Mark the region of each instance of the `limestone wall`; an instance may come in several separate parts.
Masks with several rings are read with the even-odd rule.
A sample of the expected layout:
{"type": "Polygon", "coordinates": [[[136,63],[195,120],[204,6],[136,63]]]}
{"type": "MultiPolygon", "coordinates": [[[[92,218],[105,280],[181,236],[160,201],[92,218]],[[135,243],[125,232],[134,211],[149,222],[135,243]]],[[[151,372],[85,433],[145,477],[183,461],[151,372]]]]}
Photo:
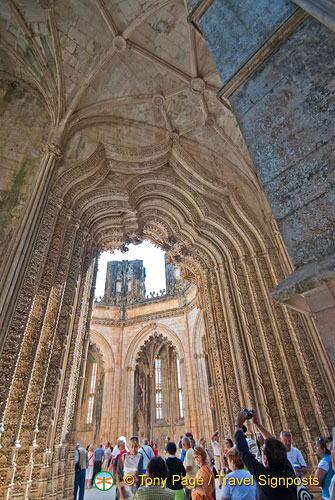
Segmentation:
{"type": "Polygon", "coordinates": [[[311,20],[292,36],[271,58],[267,60],[256,74],[234,94],[231,101],[260,178],[288,250],[294,264],[298,266],[334,252],[335,248],[334,228],[335,220],[335,165],[334,141],[335,71],[335,63],[332,56],[335,50],[335,34],[317,22],[311,20]]]}
{"type": "Polygon", "coordinates": [[[24,211],[28,198],[31,193],[38,170],[41,156],[40,147],[47,142],[49,127],[49,117],[44,106],[34,97],[13,81],[2,79],[0,83],[0,155],[1,167],[0,190],[0,265],[4,257],[4,254],[7,250],[14,232],[24,211]]]}
{"type": "MultiPolygon", "coordinates": [[[[77,416],[73,439],[86,444],[96,445],[107,440],[115,441],[120,434],[129,437],[134,434],[133,423],[135,408],[134,380],[136,363],[141,347],[148,342],[153,342],[157,336],[163,336],[175,349],[180,361],[183,390],[183,399],[184,419],[171,422],[166,418],[169,413],[166,404],[168,395],[166,381],[174,375],[170,373],[165,378],[162,364],[163,402],[163,420],[155,422],[150,436],[139,436],[153,438],[163,448],[165,435],[170,435],[171,439],[178,441],[180,435],[191,430],[197,438],[205,437],[208,441],[213,431],[209,391],[204,355],[201,337],[205,335],[203,319],[193,300],[197,287],[193,287],[189,292],[184,306],[179,305],[175,298],[166,298],[126,308],[126,321],[111,319],[119,317],[117,313],[111,315],[111,311],[120,309],[116,306],[102,307],[96,302],[93,314],[90,338],[95,350],[101,352],[101,361],[99,365],[99,378],[105,377],[104,389],[96,397],[92,424],[87,424],[87,411],[92,363],[88,362],[86,369],[84,394],[77,409],[77,416]],[[101,418],[97,421],[96,413],[98,406],[102,406],[101,418]],[[96,435],[94,429],[99,427],[99,431],[96,435]]],[[[150,406],[150,399],[148,394],[146,403],[150,406]]],[[[151,408],[154,415],[156,409],[151,408]]]]}

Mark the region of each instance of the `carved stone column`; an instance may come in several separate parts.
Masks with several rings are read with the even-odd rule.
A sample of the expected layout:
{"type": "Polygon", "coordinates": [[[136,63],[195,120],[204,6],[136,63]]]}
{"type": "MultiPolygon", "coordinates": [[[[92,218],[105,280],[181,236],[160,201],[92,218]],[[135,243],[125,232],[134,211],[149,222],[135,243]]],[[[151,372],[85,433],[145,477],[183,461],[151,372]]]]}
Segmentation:
{"type": "Polygon", "coordinates": [[[188,352],[189,356],[185,360],[185,368],[188,374],[187,378],[188,382],[187,390],[189,390],[189,402],[188,409],[189,421],[190,427],[195,435],[198,435],[199,431],[199,421],[197,413],[194,409],[199,407],[201,403],[199,398],[199,394],[197,393],[196,382],[195,383],[196,378],[195,369],[193,360],[191,334],[190,336],[189,323],[188,313],[185,309],[184,314],[184,321],[186,336],[188,343],[188,352]]]}
{"type": "MultiPolygon", "coordinates": [[[[3,396],[1,409],[2,427],[2,459],[1,480],[3,485],[9,485],[10,491],[13,487],[13,479],[16,472],[16,462],[18,453],[21,447],[19,440],[22,423],[22,416],[26,408],[28,386],[31,381],[32,373],[39,337],[39,330],[42,323],[46,305],[45,296],[46,289],[41,288],[41,282],[43,274],[47,279],[47,272],[54,274],[54,268],[51,260],[50,267],[47,271],[45,264],[49,252],[57,252],[57,245],[52,247],[52,237],[58,218],[58,213],[61,207],[61,201],[50,194],[43,219],[36,237],[34,249],[31,256],[30,263],[25,275],[14,314],[7,335],[3,350],[1,363],[2,369],[0,377],[3,396]],[[9,468],[12,463],[14,463],[14,469],[9,468]]],[[[25,475],[23,469],[18,473],[22,473],[22,487],[25,475]]],[[[29,461],[29,454],[24,457],[26,465],[29,461]]],[[[32,445],[33,437],[28,445],[32,445]]],[[[38,398],[38,392],[33,398],[38,398]]]]}
{"type": "Polygon", "coordinates": [[[59,409],[56,422],[54,444],[59,443],[66,451],[65,460],[59,463],[60,469],[58,473],[64,477],[63,483],[52,481],[49,484],[57,484],[57,492],[55,492],[55,499],[61,495],[65,498],[70,499],[73,494],[73,473],[72,469],[74,450],[74,446],[70,439],[72,428],[82,356],[84,339],[89,328],[89,323],[90,319],[88,315],[93,291],[93,282],[96,270],[96,258],[97,252],[91,239],[87,241],[87,230],[81,227],[78,232],[79,237],[76,243],[73,259],[74,265],[76,261],[76,254],[78,251],[79,263],[81,260],[80,256],[84,250],[84,260],[82,264],[77,292],[74,301],[74,312],[71,318],[69,329],[68,339],[65,356],[65,365],[62,371],[65,374],[62,382],[62,395],[59,404],[59,409]],[[79,243],[81,238],[86,243],[86,247],[79,243]]]}
{"type": "Polygon", "coordinates": [[[205,356],[202,352],[201,354],[195,354],[194,357],[195,361],[197,386],[197,391],[200,396],[200,400],[201,402],[198,408],[199,416],[199,437],[204,437],[208,443],[214,429],[212,419],[210,401],[209,392],[209,388],[206,371],[205,362],[205,356]]]}
{"type": "MultiPolygon", "coordinates": [[[[233,363],[236,376],[236,381],[238,388],[240,401],[243,406],[255,407],[255,394],[250,372],[249,360],[239,327],[239,319],[236,305],[239,301],[234,295],[234,291],[233,280],[229,273],[226,265],[222,262],[216,269],[220,291],[220,294],[223,307],[223,313],[226,319],[227,327],[227,332],[231,349],[233,353],[233,363]]],[[[231,432],[235,431],[232,427],[231,432]]]]}
{"type": "Polygon", "coordinates": [[[74,430],[77,431],[79,427],[80,423],[81,415],[80,407],[82,406],[83,400],[83,391],[85,383],[85,378],[88,376],[87,371],[87,358],[90,338],[89,340],[89,332],[87,331],[84,338],[83,347],[82,362],[80,370],[80,374],[79,381],[77,397],[77,414],[75,420],[74,426],[74,430]]]}
{"type": "Polygon", "coordinates": [[[134,397],[135,375],[135,367],[128,366],[126,369],[126,384],[123,385],[125,392],[123,392],[123,397],[125,397],[124,404],[124,425],[122,429],[119,421],[119,428],[118,432],[125,432],[127,436],[131,436],[133,432],[134,410],[134,403],[135,395],[134,397]]]}
{"type": "MultiPolygon", "coordinates": [[[[112,410],[113,404],[115,401],[114,393],[115,395],[114,384],[114,368],[108,368],[105,372],[103,394],[102,406],[101,425],[101,429],[104,433],[104,437],[109,439],[113,439],[113,423],[112,410]]],[[[102,439],[103,435],[99,436],[99,439],[102,439]]]]}
{"type": "MultiPolygon", "coordinates": [[[[315,327],[310,319],[287,309],[270,299],[269,292],[291,269],[289,260],[275,222],[272,217],[264,216],[269,229],[265,233],[235,193],[229,200],[234,210],[230,209],[230,213],[243,238],[254,250],[233,261],[229,269],[233,293],[237,296],[236,305],[241,326],[240,331],[246,346],[245,351],[249,354],[252,373],[256,384],[255,389],[259,392],[260,412],[265,418],[266,425],[274,432],[279,433],[284,427],[290,430],[298,447],[302,449],[310,464],[316,460],[312,448],[312,436],[329,434],[334,408],[334,397],[333,388],[325,381],[333,379],[331,367],[315,327]],[[280,384],[279,391],[276,384],[280,384]]],[[[226,203],[226,211],[230,208],[226,203]]]]}
{"type": "MultiPolygon", "coordinates": [[[[52,178],[58,161],[62,156],[62,151],[60,147],[62,131],[55,131],[52,140],[42,148],[42,154],[41,161],[37,178],[25,212],[21,219],[15,235],[8,249],[6,263],[5,267],[2,270],[2,275],[0,281],[0,353],[7,337],[6,333],[10,325],[15,308],[17,309],[17,299],[25,279],[25,271],[32,263],[30,258],[32,250],[36,256],[36,233],[42,234],[45,239],[46,248],[41,250],[47,251],[47,243],[48,237],[47,232],[41,231],[40,223],[43,217],[45,222],[45,211],[48,204],[48,195],[52,178]]],[[[34,278],[38,278],[38,271],[35,276],[31,276],[31,285],[33,289],[34,278]]],[[[27,296],[27,303],[30,301],[27,296]]]]}
{"type": "MultiPolygon", "coordinates": [[[[59,309],[62,302],[67,272],[75,234],[72,226],[67,230],[71,212],[63,207],[60,212],[49,251],[47,261],[35,302],[39,302],[38,314],[33,306],[31,316],[35,321],[30,320],[26,331],[27,343],[29,333],[29,345],[34,361],[31,365],[31,373],[29,379],[29,386],[24,397],[24,407],[20,424],[16,437],[16,443],[21,445],[16,465],[17,469],[15,483],[19,486],[25,484],[25,497],[29,495],[30,483],[33,471],[31,466],[28,475],[26,471],[27,462],[24,452],[30,445],[36,454],[38,446],[43,446],[52,415],[50,402],[54,389],[53,379],[49,377],[49,371],[52,366],[51,360],[55,361],[54,347],[56,342],[55,332],[59,316],[59,309]],[[17,476],[20,467],[24,479],[17,476]]],[[[30,454],[29,462],[33,463],[37,458],[30,454]]]]}
{"type": "Polygon", "coordinates": [[[219,296],[218,284],[215,274],[210,270],[204,270],[200,287],[200,295],[202,299],[202,305],[208,342],[208,354],[210,362],[214,392],[216,403],[218,424],[219,430],[221,435],[229,435],[231,431],[231,427],[233,423],[233,413],[239,409],[239,399],[229,343],[226,332],[226,326],[224,322],[219,296]]]}

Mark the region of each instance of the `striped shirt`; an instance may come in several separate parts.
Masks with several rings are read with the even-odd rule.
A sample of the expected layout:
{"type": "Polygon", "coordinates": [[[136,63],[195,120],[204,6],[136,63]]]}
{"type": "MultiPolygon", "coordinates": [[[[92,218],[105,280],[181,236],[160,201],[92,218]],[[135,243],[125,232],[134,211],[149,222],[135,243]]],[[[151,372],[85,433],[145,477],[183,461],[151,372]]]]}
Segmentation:
{"type": "Polygon", "coordinates": [[[171,490],[167,488],[163,488],[160,486],[145,486],[138,489],[134,498],[134,500],[175,500],[175,493],[171,490]]]}

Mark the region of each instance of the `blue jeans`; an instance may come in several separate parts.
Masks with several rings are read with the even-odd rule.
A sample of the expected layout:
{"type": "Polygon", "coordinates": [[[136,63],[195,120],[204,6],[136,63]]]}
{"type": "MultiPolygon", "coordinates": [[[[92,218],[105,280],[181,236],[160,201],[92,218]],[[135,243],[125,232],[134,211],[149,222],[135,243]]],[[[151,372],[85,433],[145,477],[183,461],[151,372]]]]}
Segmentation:
{"type": "Polygon", "coordinates": [[[74,491],[74,500],[77,500],[77,496],[78,486],[79,488],[79,500],[83,500],[84,499],[85,487],[85,481],[86,469],[81,469],[80,472],[79,472],[75,474],[74,491]]]}

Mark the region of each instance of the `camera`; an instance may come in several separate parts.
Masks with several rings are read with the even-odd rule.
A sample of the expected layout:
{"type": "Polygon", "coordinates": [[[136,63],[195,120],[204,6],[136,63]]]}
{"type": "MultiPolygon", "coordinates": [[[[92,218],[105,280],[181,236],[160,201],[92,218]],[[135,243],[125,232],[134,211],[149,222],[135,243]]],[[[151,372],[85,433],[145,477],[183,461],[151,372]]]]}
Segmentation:
{"type": "Polygon", "coordinates": [[[246,420],[248,420],[252,418],[253,416],[252,412],[250,412],[252,411],[245,408],[241,408],[241,411],[246,412],[247,415],[246,420]]]}

